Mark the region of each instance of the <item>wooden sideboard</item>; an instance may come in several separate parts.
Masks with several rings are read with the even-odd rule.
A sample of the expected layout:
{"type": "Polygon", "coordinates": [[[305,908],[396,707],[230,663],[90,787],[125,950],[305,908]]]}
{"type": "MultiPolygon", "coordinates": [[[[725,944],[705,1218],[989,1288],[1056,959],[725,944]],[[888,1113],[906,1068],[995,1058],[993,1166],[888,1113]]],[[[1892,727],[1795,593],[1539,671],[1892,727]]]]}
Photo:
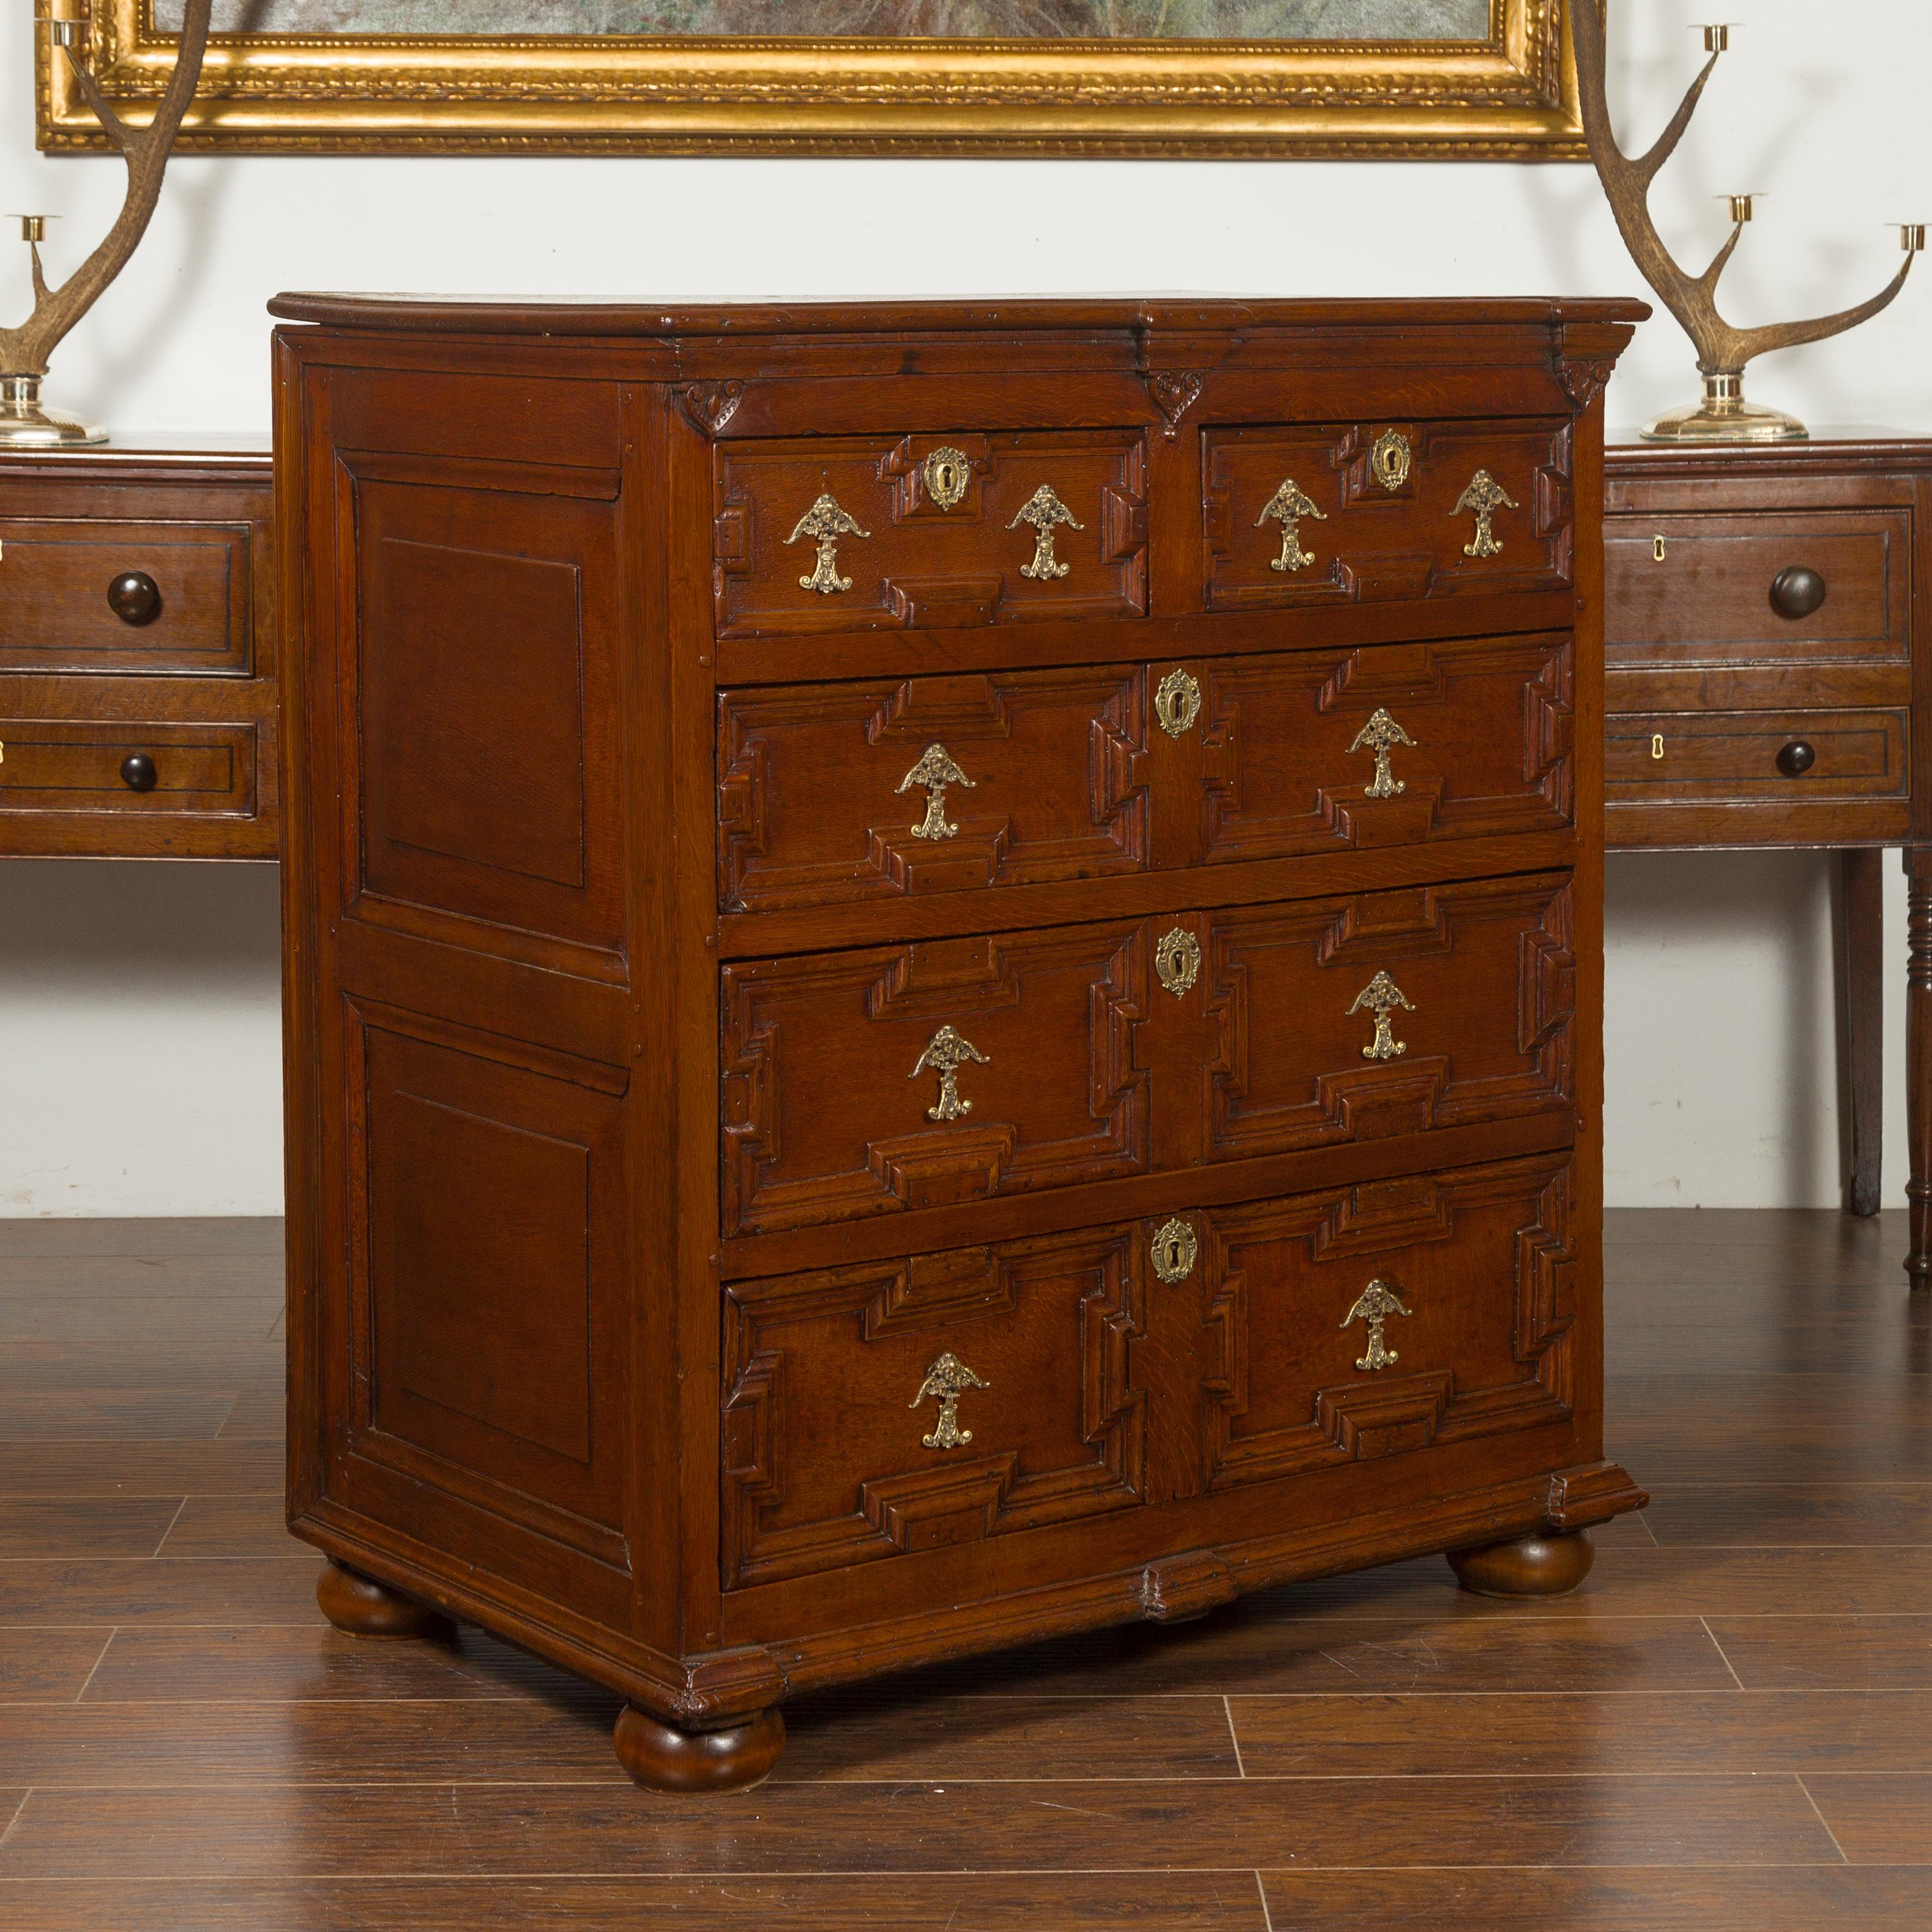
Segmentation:
{"type": "Polygon", "coordinates": [[[1643,443],[1612,444],[1606,458],[1606,839],[1611,848],[1825,847],[1838,853],[1835,916],[1849,1148],[1847,1206],[1863,1214],[1878,1210],[1882,1088],[1882,850],[1902,848],[1909,883],[1907,1056],[1910,1228],[1906,1267],[1916,1288],[1932,1278],[1932,438],[1850,431],[1791,446],[1696,451],[1643,443]]]}
{"type": "Polygon", "coordinates": [[[1262,1584],[1445,1550],[1470,1588],[1526,1594],[1572,1588],[1588,1565],[1586,1528],[1642,1501],[1600,1444],[1601,392],[1641,308],[1631,303],[1026,303],[692,309],[304,297],[275,304],[289,739],[285,837],[292,1528],[329,1554],[322,1607],[345,1629],[397,1631],[439,1612],[477,1622],[622,1694],[618,1754],[639,1780],[674,1790],[742,1786],[770,1768],[793,1694],[926,1660],[1129,1618],[1186,1619],[1262,1584]]]}
{"type": "Polygon", "coordinates": [[[172,444],[40,454],[0,454],[0,856],[274,859],[278,848],[277,701],[270,464],[267,452],[172,444]]]}

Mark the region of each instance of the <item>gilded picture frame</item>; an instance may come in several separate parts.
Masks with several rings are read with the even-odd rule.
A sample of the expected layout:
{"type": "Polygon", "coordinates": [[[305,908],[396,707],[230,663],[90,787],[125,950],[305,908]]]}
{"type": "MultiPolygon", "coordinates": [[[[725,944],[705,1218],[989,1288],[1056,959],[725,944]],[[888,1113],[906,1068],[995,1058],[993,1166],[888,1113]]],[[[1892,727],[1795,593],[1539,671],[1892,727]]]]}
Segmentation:
{"type": "MultiPolygon", "coordinates": [[[[1488,32],[1480,40],[1373,38],[1378,6],[1413,20],[1419,0],[1328,0],[1358,31],[1348,39],[1073,38],[1062,32],[1021,38],[768,38],[561,32],[538,35],[224,32],[210,46],[200,94],[178,143],[182,149],[230,152],[1011,155],[1570,160],[1583,156],[1564,0],[1486,0],[1488,32]]],[[[126,118],[143,119],[171,67],[179,0],[41,0],[57,14],[86,14],[105,94],[126,118]]],[[[43,34],[38,50],[38,139],[47,152],[100,150],[100,131],[43,34]]],[[[356,16],[338,0],[228,0],[230,22],[278,21],[356,16]]],[[[462,12],[455,0],[388,0],[384,20],[436,19],[462,12]]],[[[1005,0],[950,0],[992,21],[1054,12],[1005,0]]],[[[530,15],[567,23],[572,0],[525,0],[530,15]]],[[[1483,0],[1444,0],[1436,18],[1481,17],[1483,0]]],[[[1060,19],[1088,6],[1113,19],[1118,0],[1058,0],[1060,19]]],[[[1234,16],[1234,0],[1196,0],[1196,19],[1234,16]]],[[[702,19],[728,0],[680,0],[683,19],[702,19]]],[[[580,17],[614,17],[608,0],[584,0],[580,17]]],[[[496,0],[498,18],[517,16],[518,0],[496,0]]]]}

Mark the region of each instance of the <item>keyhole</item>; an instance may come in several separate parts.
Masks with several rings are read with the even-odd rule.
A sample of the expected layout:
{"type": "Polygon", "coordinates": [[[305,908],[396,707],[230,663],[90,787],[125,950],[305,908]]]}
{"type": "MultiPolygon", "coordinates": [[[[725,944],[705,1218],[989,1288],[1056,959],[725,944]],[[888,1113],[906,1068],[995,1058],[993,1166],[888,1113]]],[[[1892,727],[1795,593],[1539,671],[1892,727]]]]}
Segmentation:
{"type": "Polygon", "coordinates": [[[1654,760],[1661,760],[1664,755],[1664,740],[1662,734],[1653,734],[1651,744],[1651,755],[1654,760]]]}
{"type": "Polygon", "coordinates": [[[1665,539],[1659,534],[1653,538],[1653,558],[1654,562],[1660,563],[1665,562],[1666,558],[1666,549],[1665,539]]]}

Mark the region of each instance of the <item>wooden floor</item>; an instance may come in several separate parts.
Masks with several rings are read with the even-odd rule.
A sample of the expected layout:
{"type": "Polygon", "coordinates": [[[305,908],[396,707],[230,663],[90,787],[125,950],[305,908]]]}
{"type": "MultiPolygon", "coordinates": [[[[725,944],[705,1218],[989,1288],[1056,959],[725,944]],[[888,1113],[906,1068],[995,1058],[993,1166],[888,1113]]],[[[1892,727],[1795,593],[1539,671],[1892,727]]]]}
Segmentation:
{"type": "Polygon", "coordinates": [[[730,1928],[735,1932],[1391,1932],[1391,1928],[1735,1932],[1932,1926],[1932,1309],[1907,1299],[1898,1218],[1670,1212],[1612,1217],[1610,1448],[1654,1493],[1651,1510],[1602,1534],[1596,1573],[1577,1597],[1520,1606],[1459,1595],[1439,1559],[1265,1594],[1195,1626],[1075,1640],[797,1706],[779,1778],[748,1797],[697,1803],[649,1797],[624,1782],[608,1745],[612,1701],[471,1632],[455,1647],[355,1642],[324,1625],[311,1596],[317,1561],[280,1528],[279,1232],[275,1223],[0,1222],[0,1927],[118,1928],[730,1928]]]}

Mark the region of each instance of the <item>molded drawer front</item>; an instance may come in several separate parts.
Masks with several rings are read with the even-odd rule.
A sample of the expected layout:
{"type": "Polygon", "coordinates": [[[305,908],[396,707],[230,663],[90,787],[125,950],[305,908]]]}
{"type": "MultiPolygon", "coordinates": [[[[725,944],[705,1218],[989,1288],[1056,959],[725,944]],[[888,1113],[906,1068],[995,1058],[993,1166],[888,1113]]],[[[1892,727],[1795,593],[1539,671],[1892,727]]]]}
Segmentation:
{"type": "Polygon", "coordinates": [[[1904,800],[1909,796],[1908,712],[1901,708],[1864,710],[1616,714],[1606,721],[1606,772],[1607,796],[1612,802],[1652,804],[1747,800],[1802,804],[1832,800],[1904,800]],[[1813,760],[1804,765],[1799,746],[1810,747],[1813,760]]]}
{"type": "Polygon", "coordinates": [[[1299,424],[1206,429],[1202,435],[1206,608],[1221,610],[1560,588],[1571,581],[1571,424],[1568,418],[1523,422],[1299,424]]]}
{"type": "Polygon", "coordinates": [[[253,664],[248,620],[248,530],[244,526],[0,520],[0,670],[166,673],[248,676],[253,664]],[[108,600],[110,584],[137,572],[149,582],[124,603],[125,617],[108,600]]]}
{"type": "Polygon", "coordinates": [[[732,913],[1107,876],[1208,862],[1250,860],[1567,827],[1574,812],[1572,656],[1567,638],[1543,635],[1198,661],[726,692],[718,697],[719,904],[732,913]]]}
{"type": "Polygon", "coordinates": [[[721,1527],[725,1588],[781,1579],[1135,1507],[1144,1502],[1145,1397],[1132,1382],[1128,1346],[1141,1334],[1146,1243],[1132,1225],[730,1286],[724,1302],[721,1527]]]}
{"type": "Polygon", "coordinates": [[[1674,668],[1699,663],[1904,661],[1906,655],[1910,548],[1909,514],[1901,509],[1742,514],[1621,514],[1606,519],[1605,609],[1607,661],[1614,667],[1674,668]],[[1804,570],[1822,580],[1822,602],[1798,615],[1788,608],[1796,586],[1785,574],[1804,570]],[[1776,589],[1784,578],[1784,604],[1776,589]]]}
{"type": "Polygon", "coordinates": [[[1510,1118],[1570,1103],[1575,992],[1568,879],[1560,874],[751,962],[723,971],[723,1219],[727,1235],[763,1232],[1054,1186],[1510,1118]]]}
{"type": "Polygon", "coordinates": [[[248,815],[256,808],[256,730],[249,724],[164,724],[135,720],[118,723],[0,720],[0,811],[248,815]],[[152,767],[152,784],[130,784],[147,778],[145,769],[128,762],[145,758],[152,767]]]}
{"type": "Polygon", "coordinates": [[[1574,1177],[1569,1156],[1558,1154],[1358,1186],[1186,1216],[1198,1229],[1201,1255],[1187,1292],[1196,1316],[1199,1399],[1195,1422],[1203,1484],[1209,1491],[1304,1474],[1354,1461],[1408,1455],[1460,1440],[1565,1420],[1571,1412],[1576,1262],[1572,1233],[1574,1177]]]}
{"type": "Polygon", "coordinates": [[[1146,614],[1145,432],[1136,428],[992,434],[962,432],[915,436],[734,441],[718,445],[716,456],[715,592],[718,634],[726,638],[893,628],[964,628],[1022,620],[1138,617],[1146,614]]]}

